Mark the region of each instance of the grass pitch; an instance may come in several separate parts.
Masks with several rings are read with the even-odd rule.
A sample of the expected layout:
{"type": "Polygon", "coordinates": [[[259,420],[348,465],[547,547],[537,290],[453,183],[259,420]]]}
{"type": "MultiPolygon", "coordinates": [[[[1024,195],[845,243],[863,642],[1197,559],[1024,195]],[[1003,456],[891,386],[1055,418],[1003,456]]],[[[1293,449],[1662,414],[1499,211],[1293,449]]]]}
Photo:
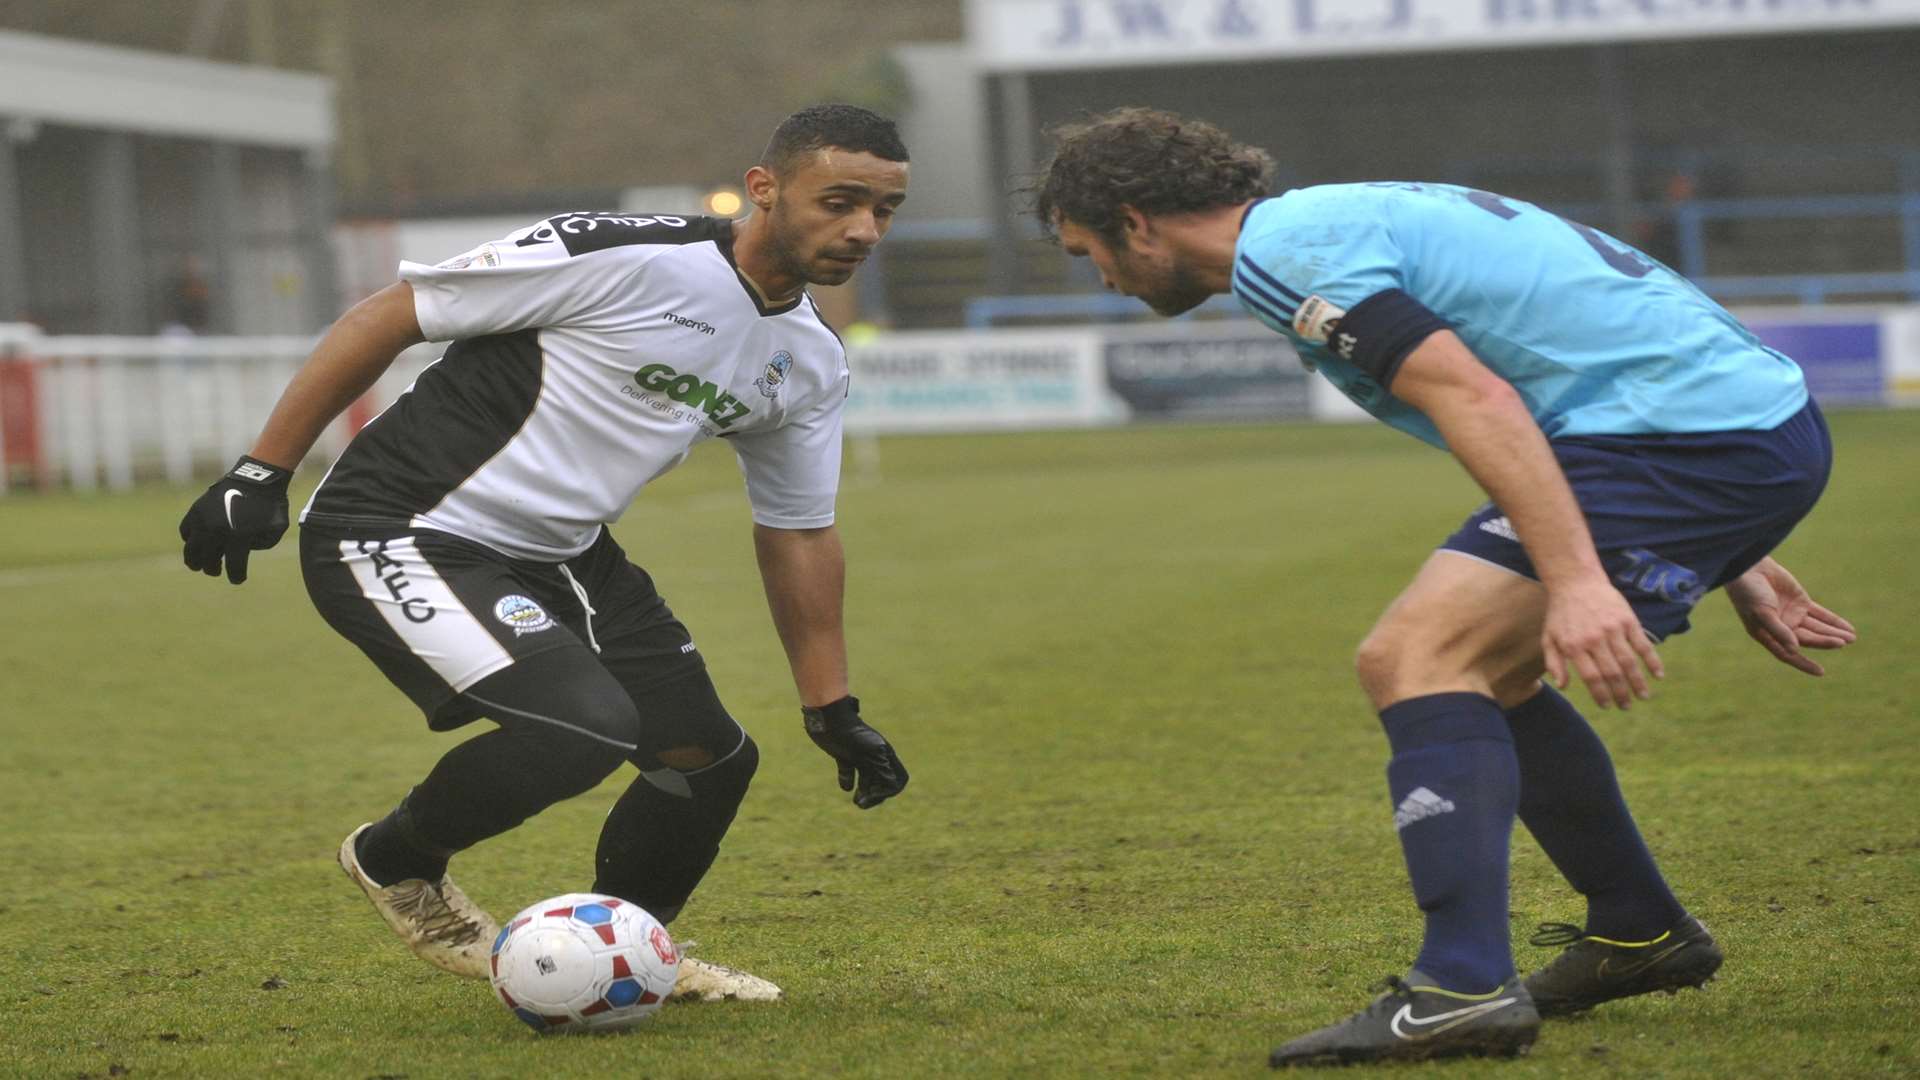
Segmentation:
{"type": "MultiPolygon", "coordinates": [[[[238,589],[182,570],[174,528],[193,491],[0,499],[0,597],[7,613],[0,765],[0,1074],[22,1076],[600,1077],[1257,1076],[1271,1045],[1360,1007],[1370,981],[1405,969],[1419,941],[1382,775],[1386,746],[1350,675],[1349,655],[1376,613],[1479,498],[1449,458],[1379,428],[1231,427],[885,440],[878,477],[850,482],[842,500],[856,692],[913,771],[907,794],[871,813],[853,809],[804,735],[754,571],[744,496],[725,452],[709,451],[647,493],[616,531],[694,631],[726,700],[763,745],[762,771],[716,867],[675,930],[713,958],[775,978],[791,996],[779,1006],[676,1005],[630,1036],[537,1039],[477,985],[440,974],[408,955],[332,863],[341,836],[389,807],[460,734],[432,735],[398,692],[311,612],[287,541],[238,589]]],[[[1683,897],[1721,937],[1730,959],[1710,992],[1609,1005],[1587,1020],[1551,1023],[1528,1060],[1399,1070],[1459,1076],[1910,1076],[1919,1071],[1920,825],[1912,669],[1920,638],[1913,537],[1920,534],[1920,412],[1834,416],[1840,463],[1825,502],[1780,553],[1820,599],[1854,620],[1863,638],[1814,681],[1775,663],[1745,639],[1722,598],[1708,598],[1692,632],[1662,648],[1670,673],[1653,703],[1599,718],[1644,829],[1683,897]]],[[[456,860],[461,884],[498,914],[589,883],[594,836],[625,775],[456,860]]],[[[1523,832],[1515,842],[1513,925],[1580,920],[1581,908],[1523,832]]],[[[1521,945],[1523,968],[1549,954],[1521,945]]]]}

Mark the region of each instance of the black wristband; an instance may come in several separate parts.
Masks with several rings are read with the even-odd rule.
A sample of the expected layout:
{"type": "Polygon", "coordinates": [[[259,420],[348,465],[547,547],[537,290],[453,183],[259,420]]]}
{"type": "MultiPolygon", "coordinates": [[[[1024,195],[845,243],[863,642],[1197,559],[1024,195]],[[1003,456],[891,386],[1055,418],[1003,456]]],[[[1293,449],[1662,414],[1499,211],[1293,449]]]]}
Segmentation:
{"type": "Polygon", "coordinates": [[[285,486],[289,483],[292,473],[288,470],[243,454],[226,475],[230,478],[262,486],[285,486]]]}
{"type": "Polygon", "coordinates": [[[849,722],[857,722],[859,718],[859,702],[856,697],[849,695],[817,708],[803,706],[802,711],[809,730],[823,729],[828,724],[839,726],[849,722]]]}

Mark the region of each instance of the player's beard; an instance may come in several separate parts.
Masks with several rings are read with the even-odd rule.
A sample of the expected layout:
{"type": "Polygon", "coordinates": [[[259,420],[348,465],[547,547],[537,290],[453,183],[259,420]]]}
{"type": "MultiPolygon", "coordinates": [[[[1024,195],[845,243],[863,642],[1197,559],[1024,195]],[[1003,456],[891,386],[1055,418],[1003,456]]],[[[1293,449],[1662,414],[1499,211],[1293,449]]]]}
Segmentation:
{"type": "Polygon", "coordinates": [[[809,243],[805,230],[782,213],[778,201],[768,210],[770,226],[766,250],[784,274],[790,275],[807,284],[836,285],[843,283],[852,276],[853,268],[846,264],[827,262],[825,249],[808,250],[809,243]]]}
{"type": "Polygon", "coordinates": [[[1191,268],[1175,260],[1156,269],[1151,287],[1139,295],[1159,316],[1173,317],[1186,313],[1213,296],[1213,291],[1201,283],[1191,268]]]}
{"type": "Polygon", "coordinates": [[[1179,316],[1193,309],[1213,295],[1213,290],[1201,283],[1192,268],[1170,257],[1152,261],[1128,249],[1124,254],[1116,253],[1117,269],[1121,271],[1130,286],[1126,291],[1148,305],[1157,314],[1167,317],[1179,316]]]}
{"type": "Polygon", "coordinates": [[[805,241],[804,232],[781,211],[778,200],[767,211],[770,226],[763,249],[781,276],[794,278],[804,283],[813,283],[813,276],[803,252],[805,241]]]}

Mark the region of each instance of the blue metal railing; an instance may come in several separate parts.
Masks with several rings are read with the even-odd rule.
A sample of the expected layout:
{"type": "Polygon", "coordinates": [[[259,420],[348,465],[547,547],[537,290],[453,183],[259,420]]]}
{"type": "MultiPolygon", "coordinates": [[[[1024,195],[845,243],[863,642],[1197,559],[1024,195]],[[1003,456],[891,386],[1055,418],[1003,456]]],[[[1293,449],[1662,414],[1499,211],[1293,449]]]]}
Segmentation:
{"type": "Polygon", "coordinates": [[[1732,300],[1791,297],[1806,305],[1815,306],[1826,303],[1830,296],[1893,293],[1904,293],[1911,299],[1920,300],[1920,270],[1876,273],[1832,273],[1828,274],[1704,277],[1693,280],[1701,289],[1717,299],[1732,300]]]}
{"type": "MultiPolygon", "coordinates": [[[[1704,285],[1706,257],[1705,223],[1710,220],[1834,219],[1868,217],[1899,217],[1905,274],[1920,273],[1920,191],[1899,194],[1728,199],[1689,201],[1662,208],[1641,208],[1649,216],[1669,215],[1676,226],[1680,272],[1704,285]]],[[[1835,279],[1829,291],[1848,292],[1840,279],[1875,275],[1832,274],[1796,276],[1809,279],[1819,277],[1835,279]]]]}

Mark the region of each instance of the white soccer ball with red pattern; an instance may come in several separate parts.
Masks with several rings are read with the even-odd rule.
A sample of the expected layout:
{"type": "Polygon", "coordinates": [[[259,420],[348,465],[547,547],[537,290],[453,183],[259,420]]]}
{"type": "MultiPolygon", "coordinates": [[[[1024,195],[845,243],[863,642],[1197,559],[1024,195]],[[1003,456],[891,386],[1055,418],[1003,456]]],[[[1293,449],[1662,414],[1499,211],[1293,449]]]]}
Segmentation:
{"type": "Polygon", "coordinates": [[[491,984],[498,999],[519,1018],[540,1033],[613,1030],[637,1024],[656,1012],[676,983],[681,955],[664,926],[637,905],[612,897],[583,893],[558,896],[527,907],[503,928],[491,947],[491,984]]]}

